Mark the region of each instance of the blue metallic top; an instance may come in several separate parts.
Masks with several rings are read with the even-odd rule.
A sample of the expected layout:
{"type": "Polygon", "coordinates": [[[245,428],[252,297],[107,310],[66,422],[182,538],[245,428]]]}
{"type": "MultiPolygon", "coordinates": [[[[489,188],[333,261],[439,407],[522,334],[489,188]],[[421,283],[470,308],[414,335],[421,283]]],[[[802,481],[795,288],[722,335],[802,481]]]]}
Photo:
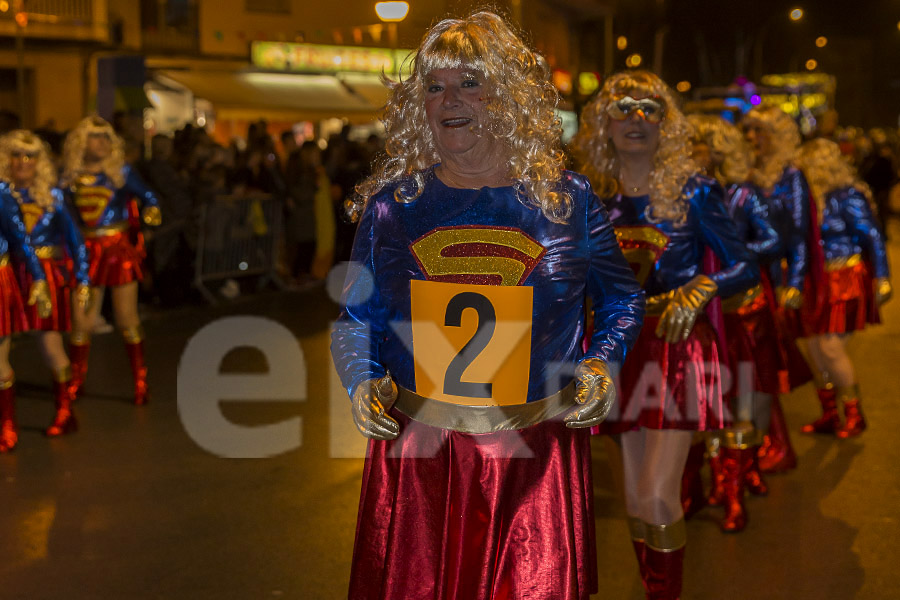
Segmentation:
{"type": "Polygon", "coordinates": [[[802,172],[794,167],[788,165],[771,192],[764,196],[764,202],[768,205],[770,218],[776,230],[783,241],[783,253],[781,257],[787,259],[788,268],[786,281],[782,278],[780,261],[774,261],[771,266],[773,281],[776,286],[784,285],[802,290],[804,278],[810,267],[809,243],[810,227],[811,223],[809,186],[802,172]]]}
{"type": "Polygon", "coordinates": [[[627,256],[635,257],[631,262],[638,270],[638,278],[649,296],[661,294],[680,287],[697,275],[706,274],[718,285],[718,295],[728,297],[751,287],[759,282],[759,271],[753,256],[739,237],[734,223],[725,210],[722,187],[714,180],[695,174],[684,187],[683,196],[689,204],[686,223],[678,226],[670,220],[650,220],[650,196],[629,197],[618,195],[606,200],[610,216],[627,256]],[[719,260],[721,269],[713,273],[704,273],[703,266],[704,250],[710,248],[719,260]]]}
{"type": "Polygon", "coordinates": [[[741,184],[731,184],[726,191],[726,203],[728,211],[735,223],[737,229],[738,237],[746,242],[748,249],[755,254],[759,261],[766,264],[782,256],[783,251],[780,238],[769,217],[768,207],[761,199],[761,191],[754,185],[748,182],[741,184]]]}
{"type": "MultiPolygon", "coordinates": [[[[470,189],[453,189],[439,180],[431,169],[427,175],[425,188],[418,200],[404,204],[393,199],[394,187],[385,188],[369,199],[358,227],[351,258],[359,268],[349,271],[342,298],[344,308],[332,336],[332,355],[348,395],[364,380],[383,376],[387,368],[399,385],[415,390],[411,324],[411,280],[434,279],[419,256],[414,254],[413,243],[438,233],[458,236],[459,244],[440,250],[440,257],[464,256],[488,266],[488,273],[496,273],[518,250],[498,244],[480,244],[469,238],[472,231],[494,231],[527,240],[538,249],[535,259],[515,285],[531,287],[533,295],[527,402],[538,400],[558,391],[572,380],[575,365],[582,357],[581,341],[585,323],[585,296],[592,298],[595,329],[586,355],[611,363],[621,363],[640,330],[644,309],[644,296],[620,250],[603,204],[598,200],[585,177],[566,171],[562,183],[573,199],[573,212],[567,224],[552,223],[538,210],[521,204],[513,187],[470,189]]],[[[472,270],[458,272],[463,281],[471,276],[472,270]]],[[[478,287],[488,287],[470,279],[478,287]]]]}
{"type": "Polygon", "coordinates": [[[80,175],[65,194],[80,227],[89,229],[127,223],[129,219],[128,204],[132,198],[136,198],[141,208],[152,206],[159,207],[159,202],[155,194],[143,181],[134,169],[127,165],[123,169],[125,184],[120,188],[116,188],[105,173],[80,175]]]}
{"type": "MultiPolygon", "coordinates": [[[[67,207],[61,190],[55,188],[51,191],[54,201],[54,211],[45,211],[38,207],[30,196],[28,189],[16,189],[20,198],[14,199],[8,196],[18,208],[28,234],[28,244],[33,248],[45,246],[59,246],[64,248],[73,261],[75,270],[74,277],[78,284],[89,284],[89,266],[88,255],[83,238],[67,207]]],[[[21,260],[21,252],[17,252],[16,257],[21,260]]]]}
{"type": "Polygon", "coordinates": [[[45,275],[39,260],[29,242],[25,224],[22,219],[17,202],[7,182],[0,181],[0,255],[6,254],[11,251],[19,253],[29,272],[35,280],[46,280],[45,275]]]}
{"type": "Polygon", "coordinates": [[[875,278],[889,278],[889,270],[885,243],[868,201],[864,194],[852,187],[831,190],[826,196],[823,213],[820,217],[821,225],[821,236],[826,261],[847,258],[855,254],[863,254],[873,269],[875,278]]]}

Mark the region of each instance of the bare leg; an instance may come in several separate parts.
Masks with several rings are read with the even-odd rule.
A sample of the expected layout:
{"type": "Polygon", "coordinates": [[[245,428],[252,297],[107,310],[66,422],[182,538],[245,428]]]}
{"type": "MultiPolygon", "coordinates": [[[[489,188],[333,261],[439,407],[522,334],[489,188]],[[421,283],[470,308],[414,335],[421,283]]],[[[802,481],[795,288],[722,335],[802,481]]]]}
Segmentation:
{"type": "Polygon", "coordinates": [[[853,365],[846,351],[846,345],[849,335],[842,335],[828,334],[815,337],[814,343],[819,358],[823,363],[824,371],[830,375],[831,382],[837,387],[850,387],[856,383],[855,372],[853,365]]]}
{"type": "Polygon", "coordinates": [[[638,431],[622,434],[623,463],[625,468],[626,504],[629,513],[650,524],[664,525],[676,522],[683,517],[680,495],[681,479],[693,435],[691,431],[642,429],[638,431]]]}
{"type": "Polygon", "coordinates": [[[41,336],[41,345],[46,363],[55,376],[60,372],[68,370],[70,362],[65,350],[61,333],[56,331],[44,331],[41,336]]]}
{"type": "Polygon", "coordinates": [[[0,339],[0,381],[6,381],[13,377],[14,373],[11,365],[9,359],[11,344],[11,338],[8,336],[0,339]]]}
{"type": "Polygon", "coordinates": [[[77,303],[73,302],[72,311],[73,322],[72,335],[76,337],[85,337],[90,338],[90,334],[96,323],[102,307],[105,287],[92,287],[89,306],[87,311],[83,310],[77,303]]]}
{"type": "Polygon", "coordinates": [[[112,302],[116,326],[123,331],[132,328],[138,327],[140,323],[138,311],[138,283],[135,281],[123,285],[112,287],[112,302]]]}

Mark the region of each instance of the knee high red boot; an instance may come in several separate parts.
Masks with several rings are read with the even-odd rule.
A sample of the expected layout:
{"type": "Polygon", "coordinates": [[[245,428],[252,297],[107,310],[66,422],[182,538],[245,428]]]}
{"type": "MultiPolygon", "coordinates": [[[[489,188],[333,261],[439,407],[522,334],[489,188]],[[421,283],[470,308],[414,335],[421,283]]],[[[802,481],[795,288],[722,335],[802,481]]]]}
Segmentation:
{"type": "Polygon", "coordinates": [[[628,515],[628,522],[634,550],[638,562],[639,570],[642,581],[644,580],[646,575],[645,558],[645,551],[646,525],[642,520],[628,515]]]}
{"type": "Polygon", "coordinates": [[[707,501],[710,506],[720,506],[723,502],[724,497],[723,486],[724,476],[722,466],[721,441],[716,437],[711,440],[708,450],[709,461],[711,476],[711,486],[707,501]]]}
{"type": "Polygon", "coordinates": [[[797,459],[790,440],[790,436],[779,398],[776,396],[772,399],[769,433],[764,437],[762,446],[759,450],[759,467],[762,473],[771,473],[784,472],[796,468],[797,459]]]}
{"type": "Polygon", "coordinates": [[[722,469],[724,474],[723,491],[723,503],[725,514],[720,526],[723,532],[739,532],[745,528],[747,521],[747,514],[744,502],[744,495],[746,476],[752,462],[755,449],[751,447],[737,448],[721,448],[722,469]]]}
{"type": "Polygon", "coordinates": [[[835,434],[842,426],[840,417],[837,408],[837,404],[836,391],[829,383],[828,387],[816,389],[823,411],[822,416],[810,423],[803,426],[801,430],[804,433],[820,433],[835,434]]]}
{"type": "Polygon", "coordinates": [[[12,375],[10,378],[0,382],[0,453],[8,452],[14,449],[17,443],[17,433],[15,421],[15,394],[14,385],[15,379],[12,375]]]}
{"type": "Polygon", "coordinates": [[[689,519],[707,504],[706,497],[704,493],[701,471],[704,462],[705,450],[705,442],[700,442],[692,445],[690,449],[683,474],[681,488],[681,501],[685,520],[689,519]]]}
{"type": "Polygon", "coordinates": [[[144,358],[143,332],[141,326],[124,329],[122,333],[124,339],[132,370],[134,385],[134,405],[145,405],[149,400],[149,393],[147,383],[147,370],[144,358]]]}
{"type": "Polygon", "coordinates": [[[71,368],[67,367],[56,374],[53,384],[53,389],[56,411],[53,423],[46,429],[45,434],[49,437],[55,437],[77,431],[78,425],[77,420],[72,409],[73,393],[71,368]]]}
{"type": "Polygon", "coordinates": [[[751,461],[745,476],[745,482],[747,490],[752,494],[756,496],[764,496],[768,494],[768,486],[763,477],[759,456],[761,449],[760,444],[749,447],[752,452],[751,457],[751,461]]]}
{"type": "Polygon", "coordinates": [[[668,525],[658,525],[646,524],[647,534],[645,549],[645,573],[643,579],[647,600],[679,600],[681,595],[683,570],[683,561],[686,538],[685,521],[681,519],[675,523],[668,525]]]}
{"type": "Polygon", "coordinates": [[[837,392],[837,399],[843,403],[845,412],[846,422],[836,433],[837,437],[844,439],[860,435],[867,427],[865,419],[861,409],[858,390],[858,386],[856,385],[847,388],[839,388],[837,392]]]}
{"type": "Polygon", "coordinates": [[[88,359],[90,351],[90,336],[83,334],[73,333],[70,338],[69,353],[72,377],[70,386],[72,398],[76,398],[81,394],[86,376],[88,364],[88,359]]]}

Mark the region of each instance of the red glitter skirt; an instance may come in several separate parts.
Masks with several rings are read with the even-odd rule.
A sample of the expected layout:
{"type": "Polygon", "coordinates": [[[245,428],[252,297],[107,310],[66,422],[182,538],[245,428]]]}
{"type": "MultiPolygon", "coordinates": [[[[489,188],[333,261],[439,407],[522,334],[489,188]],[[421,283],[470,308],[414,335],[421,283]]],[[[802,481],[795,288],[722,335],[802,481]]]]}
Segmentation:
{"type": "MultiPolygon", "coordinates": [[[[25,306],[29,326],[33,330],[66,332],[71,330],[71,289],[65,273],[70,272],[65,260],[58,260],[51,258],[41,258],[40,262],[47,282],[51,301],[51,313],[48,318],[39,318],[37,305],[25,306]]],[[[18,265],[18,274],[21,290],[29,290],[33,282],[33,278],[21,261],[18,265]]]]}
{"type": "Polygon", "coordinates": [[[701,314],[687,340],[669,345],[654,333],[659,320],[658,316],[645,317],[642,330],[616,381],[617,399],[608,417],[594,432],[602,434],[615,434],[640,428],[706,431],[720,429],[730,424],[730,418],[723,400],[722,357],[715,332],[706,314],[701,314]]]}
{"type": "Polygon", "coordinates": [[[867,324],[877,324],[881,322],[879,312],[874,299],[873,279],[867,263],[863,260],[857,260],[854,265],[835,269],[826,269],[825,278],[825,292],[823,300],[817,308],[803,309],[802,316],[804,331],[807,336],[830,334],[841,334],[864,329],[867,324]]]}
{"type": "Polygon", "coordinates": [[[85,243],[90,259],[89,273],[92,287],[117,286],[143,279],[141,264],[143,257],[139,250],[132,244],[126,232],[118,232],[113,234],[99,237],[85,237],[85,243]]]}
{"type": "Polygon", "coordinates": [[[391,441],[370,441],[363,476],[348,598],[355,600],[428,600],[525,599],[587,600],[598,589],[594,527],[590,437],[587,431],[567,428],[557,419],[519,430],[473,435],[427,426],[392,410],[391,414],[400,423],[401,437],[391,441]]]}
{"type": "Polygon", "coordinates": [[[28,331],[28,322],[24,308],[25,306],[14,272],[10,264],[6,262],[5,264],[0,263],[0,338],[6,337],[13,333],[28,331]]]}

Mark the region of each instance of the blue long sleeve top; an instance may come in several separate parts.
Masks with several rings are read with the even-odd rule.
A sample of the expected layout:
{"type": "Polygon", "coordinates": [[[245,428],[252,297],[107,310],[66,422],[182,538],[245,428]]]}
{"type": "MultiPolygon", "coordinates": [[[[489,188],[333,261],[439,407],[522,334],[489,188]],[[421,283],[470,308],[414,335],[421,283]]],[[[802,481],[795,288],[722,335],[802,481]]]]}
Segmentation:
{"type": "Polygon", "coordinates": [[[115,225],[129,222],[128,204],[132,198],[136,198],[141,209],[150,206],[159,207],[158,197],[144,182],[131,166],[126,165],[123,169],[125,184],[118,189],[105,173],[81,175],[66,191],[67,200],[80,227],[90,229],[115,225]]]}
{"type": "Polygon", "coordinates": [[[826,261],[847,258],[855,254],[862,254],[868,261],[872,268],[874,276],[878,278],[889,277],[889,268],[884,240],[868,201],[863,193],[852,187],[831,190],[825,197],[823,214],[820,218],[821,224],[821,235],[826,261]]]}

